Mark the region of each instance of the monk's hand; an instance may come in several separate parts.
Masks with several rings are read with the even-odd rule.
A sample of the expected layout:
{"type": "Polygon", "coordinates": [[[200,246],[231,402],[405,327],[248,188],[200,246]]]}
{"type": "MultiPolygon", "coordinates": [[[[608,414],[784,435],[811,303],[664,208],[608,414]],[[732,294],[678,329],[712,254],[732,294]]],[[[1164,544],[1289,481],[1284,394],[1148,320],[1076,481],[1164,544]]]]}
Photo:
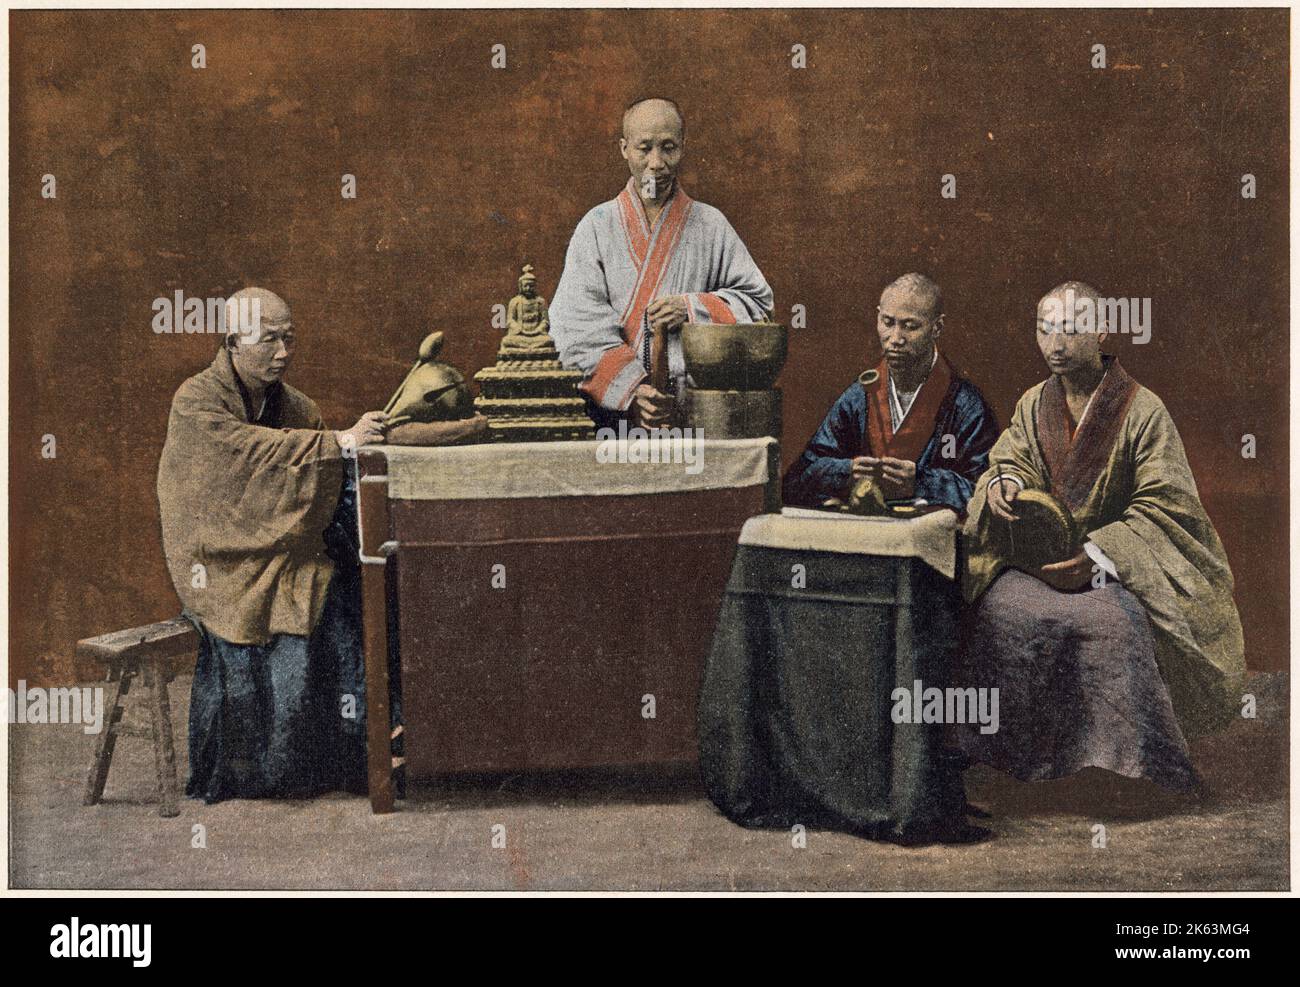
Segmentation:
{"type": "Polygon", "coordinates": [[[662,393],[646,382],[636,388],[629,410],[633,425],[647,428],[664,427],[670,425],[676,409],[675,399],[670,395],[662,393]]]}
{"type": "Polygon", "coordinates": [[[686,323],[688,314],[686,297],[678,295],[659,298],[650,303],[646,310],[651,328],[657,330],[677,331],[686,323]]]}
{"type": "Polygon", "coordinates": [[[372,411],[363,414],[353,427],[347,430],[336,432],[335,435],[341,446],[356,448],[364,445],[381,443],[385,437],[387,416],[383,411],[372,411]]]}
{"type": "Polygon", "coordinates": [[[870,478],[878,481],[883,475],[881,460],[867,456],[861,456],[851,459],[851,472],[852,480],[855,484],[864,479],[870,478]]]}
{"type": "Polygon", "coordinates": [[[911,499],[914,495],[915,489],[916,467],[914,462],[890,457],[881,457],[879,461],[881,473],[880,485],[886,499],[911,499]]]}
{"type": "Polygon", "coordinates": [[[443,446],[480,441],[489,430],[489,419],[481,414],[476,414],[469,418],[430,422],[407,422],[394,426],[388,430],[384,442],[395,445],[443,446]]]}
{"type": "Polygon", "coordinates": [[[1093,563],[1084,550],[1080,549],[1076,555],[1069,559],[1043,566],[1035,574],[1040,580],[1058,590],[1067,591],[1078,589],[1087,584],[1092,577],[1093,563]]]}
{"type": "Polygon", "coordinates": [[[853,485],[868,477],[877,483],[886,499],[907,499],[914,496],[915,484],[915,463],[890,457],[880,457],[861,456],[851,459],[851,476],[853,485]]]}
{"type": "Polygon", "coordinates": [[[1014,513],[1014,503],[1020,491],[1020,487],[1016,482],[1005,477],[998,477],[989,482],[987,492],[987,501],[989,508],[995,516],[1008,521],[1018,521],[1018,515],[1014,513]]]}

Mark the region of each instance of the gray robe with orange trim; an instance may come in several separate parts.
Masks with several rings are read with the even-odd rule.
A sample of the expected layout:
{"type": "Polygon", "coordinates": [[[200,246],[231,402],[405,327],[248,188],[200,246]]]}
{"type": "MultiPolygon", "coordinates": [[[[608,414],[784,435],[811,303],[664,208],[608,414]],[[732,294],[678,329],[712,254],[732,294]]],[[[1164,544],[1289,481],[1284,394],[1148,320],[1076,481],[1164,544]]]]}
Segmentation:
{"type": "MultiPolygon", "coordinates": [[[[579,387],[599,409],[616,413],[626,410],[636,388],[648,375],[650,334],[644,317],[647,306],[658,297],[686,295],[690,322],[744,323],[764,320],[773,307],[772,291],[738,235],[718,209],[693,200],[678,187],[650,229],[631,180],[618,197],[592,208],[579,223],[569,244],[562,277],[549,307],[550,331],[565,365],[582,371],[586,377],[579,387]]],[[[668,339],[669,375],[679,389],[687,377],[680,336],[674,332],[668,339]]]]}
{"type": "MultiPolygon", "coordinates": [[[[1233,598],[1233,579],[1222,544],[1201,503],[1180,436],[1166,408],[1155,394],[1133,381],[1113,359],[1078,432],[1071,438],[1065,425],[1061,384],[1055,378],[1031,388],[1018,402],[1010,425],[991,450],[989,465],[970,504],[966,530],[967,560],[962,589],[968,603],[979,599],[1008,565],[994,550],[990,526],[998,522],[986,508],[987,481],[1003,472],[1017,476],[1027,489],[1050,490],[1069,506],[1082,532],[1114,562],[1122,587],[1139,601],[1150,622],[1158,668],[1183,733],[1190,738],[1222,727],[1239,711],[1245,671],[1242,628],[1233,598]]],[[[1060,708],[1053,715],[1068,717],[1074,711],[1060,708]]],[[[1123,662],[1128,656],[1116,654],[1112,660],[1123,662]]]]}

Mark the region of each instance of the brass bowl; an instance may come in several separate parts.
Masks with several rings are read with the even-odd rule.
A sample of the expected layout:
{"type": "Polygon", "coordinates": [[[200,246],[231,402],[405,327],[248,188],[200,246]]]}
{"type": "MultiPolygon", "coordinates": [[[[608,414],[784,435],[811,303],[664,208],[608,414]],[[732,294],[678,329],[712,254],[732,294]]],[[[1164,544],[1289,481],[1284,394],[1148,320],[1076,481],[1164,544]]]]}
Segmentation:
{"type": "Polygon", "coordinates": [[[696,388],[708,390],[731,390],[750,391],[771,389],[784,364],[787,354],[787,328],[781,324],[762,322],[749,324],[687,323],[681,331],[686,366],[696,388]]]}

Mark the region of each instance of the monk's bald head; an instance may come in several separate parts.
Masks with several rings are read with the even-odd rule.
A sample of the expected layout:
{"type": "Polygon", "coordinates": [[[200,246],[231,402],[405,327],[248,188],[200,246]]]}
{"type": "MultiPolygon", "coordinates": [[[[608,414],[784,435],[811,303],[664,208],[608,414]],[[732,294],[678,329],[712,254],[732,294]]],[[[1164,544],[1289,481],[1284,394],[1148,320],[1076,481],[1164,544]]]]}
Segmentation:
{"type": "Polygon", "coordinates": [[[669,99],[661,97],[647,97],[636,100],[628,106],[623,115],[622,124],[622,136],[626,141],[645,133],[661,133],[675,129],[676,135],[679,140],[684,137],[685,127],[684,117],[676,103],[669,99]]]}
{"type": "Polygon", "coordinates": [[[1072,315],[1078,310],[1080,301],[1087,298],[1094,307],[1100,302],[1101,297],[1097,289],[1086,282],[1071,280],[1062,283],[1054,287],[1041,298],[1037,306],[1040,315],[1045,311],[1061,311],[1068,315],[1072,315]]]}
{"type": "Polygon", "coordinates": [[[882,293],[882,304],[885,304],[886,296],[897,295],[909,296],[925,307],[930,318],[937,318],[943,314],[943,301],[941,289],[937,283],[926,275],[918,273],[909,273],[901,276],[889,284],[882,293]]]}
{"type": "Polygon", "coordinates": [[[675,103],[659,96],[634,101],[625,112],[623,120],[623,134],[620,140],[620,150],[628,166],[637,193],[645,203],[664,204],[675,188],[677,172],[684,152],[684,120],[675,103]]]}
{"type": "Polygon", "coordinates": [[[236,342],[229,338],[235,334],[248,337],[253,341],[261,334],[263,325],[268,323],[278,325],[290,322],[290,312],[288,304],[279,296],[270,290],[258,287],[245,287],[227,298],[224,311],[225,321],[224,328],[228,342],[236,342]]]}
{"type": "Polygon", "coordinates": [[[918,386],[936,360],[935,344],[943,328],[942,295],[937,284],[931,279],[919,273],[910,273],[896,279],[883,290],[877,312],[877,329],[882,351],[891,373],[918,386]]]}
{"type": "Polygon", "coordinates": [[[1040,299],[1036,314],[1037,342],[1050,371],[1058,376],[1088,379],[1096,375],[1102,367],[1101,339],[1105,329],[1101,314],[1102,309],[1100,293],[1088,283],[1071,280],[1056,286],[1040,299]]]}
{"type": "Polygon", "coordinates": [[[295,339],[289,306],[280,296],[266,289],[248,286],[227,298],[225,310],[225,344],[234,368],[240,379],[249,389],[260,390],[283,379],[289,368],[295,349],[295,339]]]}

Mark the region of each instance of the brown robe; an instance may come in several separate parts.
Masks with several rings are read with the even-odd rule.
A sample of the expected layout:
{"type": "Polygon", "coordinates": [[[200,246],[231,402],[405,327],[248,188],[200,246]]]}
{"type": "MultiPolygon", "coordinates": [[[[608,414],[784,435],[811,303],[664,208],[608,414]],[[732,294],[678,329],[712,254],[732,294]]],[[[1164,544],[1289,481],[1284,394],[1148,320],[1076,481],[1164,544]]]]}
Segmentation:
{"type": "Polygon", "coordinates": [[[1114,562],[1122,586],[1140,601],[1151,623],[1158,666],[1184,733],[1190,737],[1220,729],[1239,712],[1245,672],[1242,628],[1233,599],[1233,578],[1223,546],[1201,503],[1178,431],[1159,397],[1133,380],[1114,358],[1107,358],[1107,371],[1077,432],[1072,431],[1061,384],[1055,377],[1030,389],[1018,402],[1011,424],[991,450],[988,470],[977,485],[966,528],[967,557],[962,589],[968,602],[975,602],[1007,566],[992,535],[993,516],[985,509],[988,480],[1003,473],[1017,476],[1027,489],[1052,491],[1069,506],[1082,532],[1114,562]]]}
{"type": "Polygon", "coordinates": [[[279,428],[257,424],[225,347],[208,368],[184,382],[173,399],[157,482],[164,550],[171,578],[184,607],[212,633],[234,644],[265,644],[275,634],[309,635],[320,615],[333,571],[322,537],[338,504],[344,469],[343,452],[313,401],[289,385],[279,386],[279,428]]]}

